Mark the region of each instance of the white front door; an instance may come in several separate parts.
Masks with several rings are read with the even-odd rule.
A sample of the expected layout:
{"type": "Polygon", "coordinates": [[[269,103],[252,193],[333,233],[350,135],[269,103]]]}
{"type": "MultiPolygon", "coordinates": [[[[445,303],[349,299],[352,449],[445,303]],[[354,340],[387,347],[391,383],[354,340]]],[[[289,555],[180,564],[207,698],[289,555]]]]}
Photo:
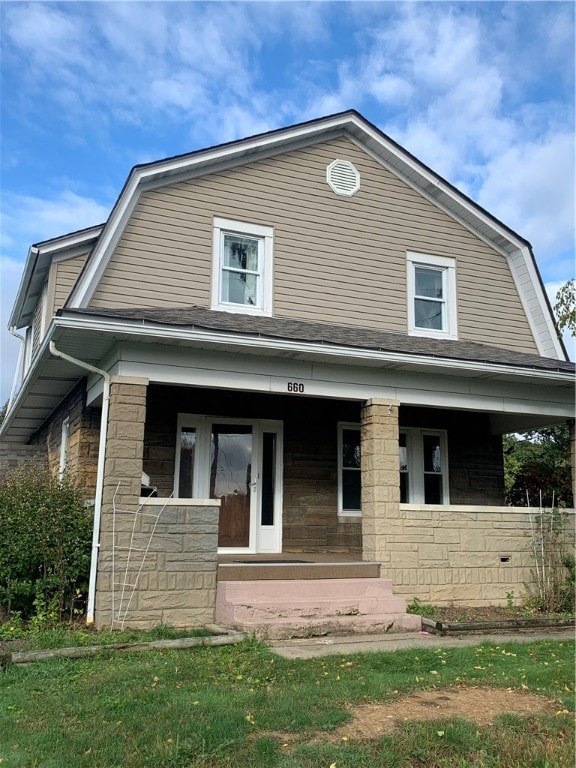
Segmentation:
{"type": "Polygon", "coordinates": [[[175,469],[175,496],[181,498],[216,498],[221,500],[219,527],[219,550],[226,552],[282,552],[282,423],[277,421],[248,420],[179,414],[175,469]]]}

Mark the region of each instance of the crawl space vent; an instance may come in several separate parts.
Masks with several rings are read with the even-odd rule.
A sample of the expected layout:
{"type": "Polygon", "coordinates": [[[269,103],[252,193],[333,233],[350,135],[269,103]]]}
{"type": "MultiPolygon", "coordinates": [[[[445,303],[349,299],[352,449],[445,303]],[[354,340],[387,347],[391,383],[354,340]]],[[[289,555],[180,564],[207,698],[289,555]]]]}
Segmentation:
{"type": "Polygon", "coordinates": [[[339,195],[350,196],[356,193],[360,187],[360,174],[351,162],[340,160],[335,160],[327,166],[326,175],[327,183],[334,192],[339,195]]]}

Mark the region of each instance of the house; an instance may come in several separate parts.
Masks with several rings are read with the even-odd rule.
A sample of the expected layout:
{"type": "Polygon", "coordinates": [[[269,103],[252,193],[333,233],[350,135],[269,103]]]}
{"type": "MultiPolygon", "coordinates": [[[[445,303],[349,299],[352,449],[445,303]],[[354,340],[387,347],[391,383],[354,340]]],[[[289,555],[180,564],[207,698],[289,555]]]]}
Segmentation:
{"type": "Polygon", "coordinates": [[[88,608],[89,620],[143,625],[163,621],[186,627],[216,618],[239,626],[258,626],[275,609],[279,623],[322,613],[323,598],[336,600],[340,625],[387,626],[378,585],[386,582],[390,607],[414,596],[426,601],[471,604],[501,603],[530,578],[529,512],[504,506],[502,433],[574,421],[574,365],[567,360],[529,243],[449,184],[353,110],[332,116],[133,168],[106,223],[31,246],[9,325],[25,335],[16,391],[0,433],[3,444],[46,452],[54,472],[74,472],[94,503],[94,537],[88,608]]]}

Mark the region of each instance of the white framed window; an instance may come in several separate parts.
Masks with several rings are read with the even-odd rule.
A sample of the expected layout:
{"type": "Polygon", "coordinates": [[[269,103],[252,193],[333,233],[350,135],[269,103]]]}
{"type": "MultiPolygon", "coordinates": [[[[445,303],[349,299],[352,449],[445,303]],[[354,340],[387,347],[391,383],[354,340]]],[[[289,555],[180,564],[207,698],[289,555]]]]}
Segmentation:
{"type": "Polygon", "coordinates": [[[361,463],[360,426],[356,424],[343,422],[338,424],[338,514],[345,516],[361,516],[361,463]]]}
{"type": "Polygon", "coordinates": [[[68,416],[62,421],[61,436],[58,477],[61,481],[65,472],[68,460],[68,448],[70,424],[70,420],[68,416]]]}
{"type": "Polygon", "coordinates": [[[438,338],[457,339],[456,271],[456,259],[408,252],[407,257],[408,321],[408,330],[410,335],[438,338]]]}
{"type": "MultiPolygon", "coordinates": [[[[449,504],[447,446],[447,434],[445,430],[432,430],[412,428],[401,428],[399,436],[400,492],[400,503],[425,504],[449,504]]],[[[338,423],[338,514],[344,516],[361,516],[361,466],[360,425],[352,423],[338,423]]]]}
{"type": "Polygon", "coordinates": [[[447,435],[445,430],[431,430],[411,428],[401,428],[399,438],[400,462],[400,502],[418,504],[449,504],[447,448],[447,435]]]}
{"type": "Polygon", "coordinates": [[[213,309],[252,314],[265,315],[272,315],[273,240],[273,228],[264,226],[239,222],[221,218],[214,218],[213,241],[212,308],[213,309]]]}

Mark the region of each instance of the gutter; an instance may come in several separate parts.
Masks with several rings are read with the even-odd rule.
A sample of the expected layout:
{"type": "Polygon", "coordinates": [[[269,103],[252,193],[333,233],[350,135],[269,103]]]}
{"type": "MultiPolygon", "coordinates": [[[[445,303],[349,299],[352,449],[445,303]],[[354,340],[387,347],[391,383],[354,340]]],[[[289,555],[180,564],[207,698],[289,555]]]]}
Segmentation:
{"type": "Polygon", "coordinates": [[[19,382],[22,382],[24,376],[24,372],[23,368],[24,364],[24,359],[25,339],[21,334],[17,333],[15,326],[9,326],[8,329],[11,335],[20,340],[21,343],[19,349],[18,358],[13,381],[6,412],[9,412],[16,397],[19,382]]]}
{"type": "Polygon", "coordinates": [[[232,332],[208,330],[197,326],[167,326],[144,320],[127,323],[117,319],[107,320],[81,317],[59,316],[54,318],[54,323],[57,328],[78,329],[88,329],[105,333],[122,333],[136,338],[142,337],[166,340],[178,340],[248,348],[252,350],[259,347],[276,351],[309,354],[318,354],[324,357],[339,357],[357,361],[374,361],[413,366],[418,365],[445,370],[449,373],[455,369],[492,376],[504,375],[563,382],[573,379],[573,372],[554,369],[536,368],[469,360],[351,347],[319,341],[288,340],[280,337],[266,337],[257,333],[241,335],[232,332]]]}
{"type": "Polygon", "coordinates": [[[94,620],[96,582],[100,541],[100,528],[103,494],[105,450],[107,435],[111,377],[107,372],[69,355],[57,349],[54,342],[50,341],[49,348],[52,355],[98,375],[103,378],[103,400],[101,418],[96,487],[91,557],[88,593],[87,615],[86,620],[88,624],[92,624],[94,620]]]}

